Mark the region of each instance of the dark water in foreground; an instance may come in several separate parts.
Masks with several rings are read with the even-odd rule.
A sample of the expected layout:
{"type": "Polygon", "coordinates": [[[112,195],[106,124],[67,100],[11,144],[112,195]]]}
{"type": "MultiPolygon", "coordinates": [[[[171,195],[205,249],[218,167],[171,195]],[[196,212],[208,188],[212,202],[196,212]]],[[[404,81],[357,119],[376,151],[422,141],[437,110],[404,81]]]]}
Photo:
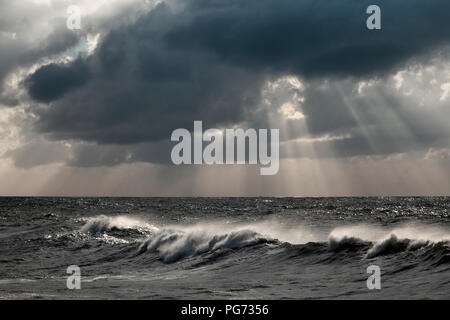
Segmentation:
{"type": "Polygon", "coordinates": [[[450,198],[218,198],[0,198],[0,299],[31,298],[49,299],[72,298],[115,298],[258,299],[322,298],[341,299],[418,298],[450,299],[450,198]],[[77,265],[81,267],[82,282],[80,290],[68,290],[66,286],[68,265],[77,265]],[[381,269],[381,290],[367,290],[368,265],[378,265],[381,269]]]}

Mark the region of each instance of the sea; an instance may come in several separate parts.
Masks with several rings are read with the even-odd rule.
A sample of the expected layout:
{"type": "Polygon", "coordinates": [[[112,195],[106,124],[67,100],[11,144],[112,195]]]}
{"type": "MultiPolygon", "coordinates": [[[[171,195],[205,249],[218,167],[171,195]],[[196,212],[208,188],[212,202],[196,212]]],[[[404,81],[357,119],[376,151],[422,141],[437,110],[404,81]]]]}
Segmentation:
{"type": "Polygon", "coordinates": [[[355,197],[333,198],[136,198],[16,197],[0,197],[0,299],[288,299],[450,299],[450,197],[355,197]]]}

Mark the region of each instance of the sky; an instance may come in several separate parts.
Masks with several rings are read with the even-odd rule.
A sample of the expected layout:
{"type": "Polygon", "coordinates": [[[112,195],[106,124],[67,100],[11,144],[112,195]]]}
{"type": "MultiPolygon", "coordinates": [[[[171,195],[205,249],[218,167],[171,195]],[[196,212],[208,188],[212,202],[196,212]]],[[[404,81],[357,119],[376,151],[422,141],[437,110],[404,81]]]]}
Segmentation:
{"type": "Polygon", "coordinates": [[[323,196],[450,195],[450,2],[446,0],[391,0],[387,1],[345,0],[130,0],[74,1],[30,0],[12,1],[0,0],[0,195],[67,196],[323,196]],[[171,163],[171,133],[178,128],[193,129],[194,120],[202,120],[204,128],[280,129],[280,167],[277,175],[261,177],[258,165],[175,165],[171,163]],[[381,30],[366,29],[367,7],[377,3],[381,9],[381,30]],[[80,9],[80,29],[67,28],[68,8],[73,5],[80,9]]]}

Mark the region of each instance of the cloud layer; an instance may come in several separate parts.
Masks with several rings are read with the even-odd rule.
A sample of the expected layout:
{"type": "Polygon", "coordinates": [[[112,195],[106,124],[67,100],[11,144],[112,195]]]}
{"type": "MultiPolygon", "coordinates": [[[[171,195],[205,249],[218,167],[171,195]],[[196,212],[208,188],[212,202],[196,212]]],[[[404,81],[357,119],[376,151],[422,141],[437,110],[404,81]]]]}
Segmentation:
{"type": "Polygon", "coordinates": [[[0,58],[0,82],[18,68],[38,65],[19,83],[27,97],[10,95],[4,88],[2,104],[21,105],[34,119],[31,130],[40,138],[31,137],[21,146],[6,153],[22,168],[58,161],[81,167],[110,166],[134,162],[165,163],[170,154],[169,134],[178,127],[191,129],[194,120],[202,120],[205,128],[238,126],[260,128],[281,128],[282,156],[288,158],[330,158],[374,156],[379,157],[409,153],[411,157],[427,156],[431,150],[445,150],[449,147],[450,85],[450,18],[450,2],[443,0],[392,0],[382,4],[382,31],[371,31],[366,28],[366,8],[374,1],[328,0],[215,0],[170,0],[148,6],[138,14],[137,3],[123,8],[115,2],[105,6],[110,14],[86,16],[80,32],[65,29],[64,11],[55,10],[51,26],[46,26],[44,36],[14,39],[20,12],[33,24],[32,14],[46,16],[38,7],[29,10],[1,2],[17,19],[0,19],[0,27],[4,35],[0,39],[4,53],[0,58]],[[101,36],[96,49],[88,54],[82,39],[99,32],[101,36]],[[72,55],[72,59],[57,59],[61,54],[72,55]],[[43,39],[39,46],[34,39],[43,39]]]}

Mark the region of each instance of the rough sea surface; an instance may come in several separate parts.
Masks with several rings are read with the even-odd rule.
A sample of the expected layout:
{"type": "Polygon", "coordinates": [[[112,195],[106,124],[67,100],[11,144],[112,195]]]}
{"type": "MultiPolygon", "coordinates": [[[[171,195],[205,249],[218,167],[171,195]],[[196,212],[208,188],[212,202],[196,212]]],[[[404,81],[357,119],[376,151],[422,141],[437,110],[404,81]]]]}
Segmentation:
{"type": "Polygon", "coordinates": [[[22,198],[2,197],[0,201],[0,299],[11,299],[264,299],[450,299],[450,198],[237,198],[22,198]],[[68,265],[78,265],[81,270],[81,290],[69,290],[66,285],[68,265]],[[370,264],[381,268],[381,290],[368,290],[366,283],[370,264]]]}

